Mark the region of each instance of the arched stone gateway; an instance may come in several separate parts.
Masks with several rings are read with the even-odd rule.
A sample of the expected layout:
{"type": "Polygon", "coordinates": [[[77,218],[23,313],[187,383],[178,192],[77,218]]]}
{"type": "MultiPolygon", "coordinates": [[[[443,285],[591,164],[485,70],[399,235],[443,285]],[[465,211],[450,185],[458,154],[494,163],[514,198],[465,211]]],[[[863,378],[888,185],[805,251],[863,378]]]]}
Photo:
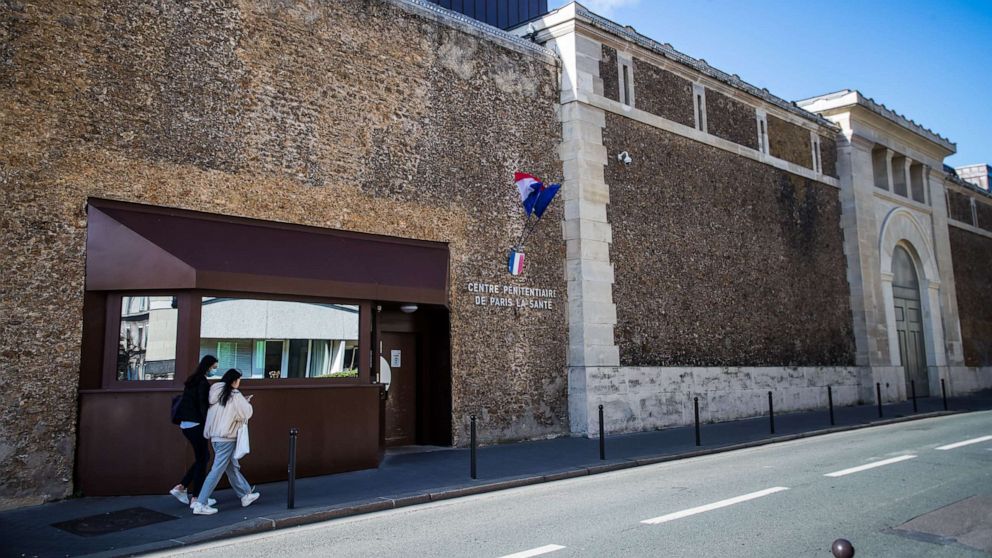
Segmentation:
{"type": "Polygon", "coordinates": [[[905,393],[910,394],[910,380],[915,381],[917,396],[939,391],[939,376],[935,367],[946,366],[946,356],[943,350],[943,331],[939,300],[940,280],[932,248],[930,237],[913,212],[904,208],[895,208],[885,217],[880,238],[880,254],[882,291],[885,302],[886,321],[892,365],[904,367],[905,374],[905,393]]]}

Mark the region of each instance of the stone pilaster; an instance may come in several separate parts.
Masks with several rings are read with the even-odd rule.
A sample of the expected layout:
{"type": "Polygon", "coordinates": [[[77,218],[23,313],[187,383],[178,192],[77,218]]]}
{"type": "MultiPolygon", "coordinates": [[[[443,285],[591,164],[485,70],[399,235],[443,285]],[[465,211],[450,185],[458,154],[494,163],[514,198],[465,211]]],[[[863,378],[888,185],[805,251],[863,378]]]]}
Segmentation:
{"type": "Polygon", "coordinates": [[[857,351],[856,362],[859,366],[886,366],[891,365],[885,321],[885,305],[881,288],[878,248],[878,224],[875,217],[873,183],[872,143],[855,136],[839,145],[838,169],[841,186],[842,219],[855,337],[857,351]]]}
{"type": "Polygon", "coordinates": [[[563,139],[560,149],[564,175],[562,191],[565,213],[563,232],[566,243],[566,274],[568,294],[569,347],[568,351],[570,427],[574,433],[593,435],[598,434],[598,404],[609,405],[605,397],[615,392],[619,363],[619,351],[614,339],[616,309],[612,296],[614,273],[609,251],[613,233],[605,212],[610,197],[604,175],[607,153],[602,141],[605,124],[605,112],[578,100],[584,96],[593,94],[602,80],[598,73],[602,47],[599,43],[573,32],[556,38],[555,43],[563,59],[564,80],[561,115],[563,139]]]}
{"type": "Polygon", "coordinates": [[[929,190],[929,197],[932,203],[932,219],[934,252],[940,276],[939,308],[942,314],[944,348],[947,366],[963,366],[964,362],[962,338],[956,296],[956,292],[948,227],[948,211],[942,175],[924,166],[923,173],[924,188],[929,190]]]}

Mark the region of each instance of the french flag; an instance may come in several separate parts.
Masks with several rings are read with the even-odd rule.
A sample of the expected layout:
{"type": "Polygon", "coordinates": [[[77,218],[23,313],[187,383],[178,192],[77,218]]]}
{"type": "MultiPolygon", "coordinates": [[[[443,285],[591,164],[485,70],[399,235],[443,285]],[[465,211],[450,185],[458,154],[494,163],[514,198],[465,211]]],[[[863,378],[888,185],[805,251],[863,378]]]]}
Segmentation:
{"type": "Polygon", "coordinates": [[[525,254],[523,252],[519,252],[515,249],[511,249],[509,253],[508,262],[508,268],[511,275],[516,276],[522,274],[525,254]]]}
{"type": "Polygon", "coordinates": [[[543,188],[543,184],[540,180],[533,176],[525,173],[514,172],[514,180],[519,191],[521,201],[527,214],[530,215],[534,209],[535,204],[538,200],[539,194],[543,188]]]}

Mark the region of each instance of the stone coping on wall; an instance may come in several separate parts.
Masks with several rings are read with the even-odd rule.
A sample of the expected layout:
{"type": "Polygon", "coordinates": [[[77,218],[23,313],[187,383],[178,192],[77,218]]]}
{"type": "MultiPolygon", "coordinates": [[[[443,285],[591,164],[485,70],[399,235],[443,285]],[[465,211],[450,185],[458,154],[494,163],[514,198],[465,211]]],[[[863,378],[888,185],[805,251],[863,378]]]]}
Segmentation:
{"type": "Polygon", "coordinates": [[[544,19],[574,7],[575,18],[580,21],[610,35],[627,41],[662,57],[694,70],[705,76],[750,95],[797,117],[839,133],[840,128],[834,123],[817,114],[808,111],[771,93],[766,89],[760,89],[736,76],[709,65],[705,60],[691,57],[675,49],[669,44],[662,44],[637,32],[633,27],[620,25],[604,17],[592,12],[579,3],[573,3],[546,14],[544,19]]]}
{"type": "Polygon", "coordinates": [[[800,107],[809,107],[817,112],[846,106],[859,105],[907,129],[952,152],[956,152],[956,144],[948,139],[879,103],[856,90],[846,89],[801,100],[795,103],[800,107]]]}

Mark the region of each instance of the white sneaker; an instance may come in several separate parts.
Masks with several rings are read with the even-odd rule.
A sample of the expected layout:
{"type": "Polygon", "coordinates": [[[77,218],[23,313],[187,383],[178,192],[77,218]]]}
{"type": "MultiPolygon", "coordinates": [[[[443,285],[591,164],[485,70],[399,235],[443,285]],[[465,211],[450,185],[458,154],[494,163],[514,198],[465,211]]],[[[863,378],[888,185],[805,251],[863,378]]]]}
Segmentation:
{"type": "Polygon", "coordinates": [[[241,498],[242,507],[247,507],[260,497],[260,493],[254,492],[248,494],[241,498]]]}
{"type": "Polygon", "coordinates": [[[168,492],[183,504],[190,504],[189,499],[187,491],[183,490],[181,491],[175,488],[173,488],[168,492]]]}
{"type": "MultiPolygon", "coordinates": [[[[208,501],[207,506],[212,506],[216,504],[216,500],[212,498],[208,498],[208,501]]],[[[196,503],[195,501],[194,501],[190,503],[191,510],[196,503]]]]}
{"type": "Polygon", "coordinates": [[[192,510],[193,514],[198,515],[210,515],[215,514],[219,511],[217,509],[197,502],[192,506],[192,510]]]}

